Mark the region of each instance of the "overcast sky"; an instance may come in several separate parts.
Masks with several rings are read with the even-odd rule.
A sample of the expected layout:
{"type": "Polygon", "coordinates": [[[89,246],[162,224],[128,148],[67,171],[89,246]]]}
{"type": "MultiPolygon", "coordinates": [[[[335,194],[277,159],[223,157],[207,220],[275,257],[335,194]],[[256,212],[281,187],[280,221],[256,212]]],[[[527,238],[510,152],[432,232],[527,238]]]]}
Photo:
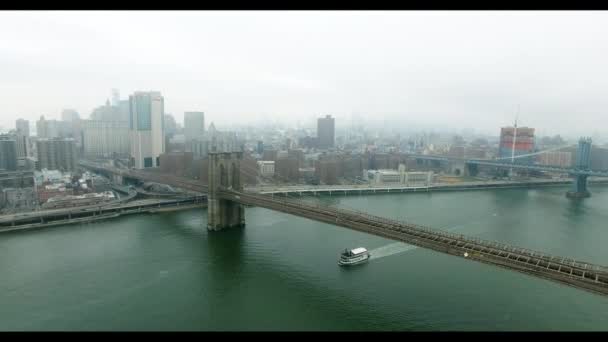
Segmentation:
{"type": "Polygon", "coordinates": [[[165,96],[165,110],[183,123],[183,111],[205,111],[208,123],[214,121],[218,125],[247,121],[280,120],[303,123],[321,115],[331,114],[337,117],[337,126],[349,123],[352,113],[396,125],[409,125],[475,129],[498,134],[499,127],[512,123],[520,104],[520,123],[537,128],[543,134],[608,134],[608,12],[447,12],[314,12],[275,11],[229,12],[132,12],[56,12],[0,12],[0,83],[1,109],[0,126],[11,129],[19,116],[34,121],[42,116],[59,119],[62,108],[74,108],[85,118],[109,97],[111,88],[119,88],[123,99],[135,90],[159,90],[165,96]]]}

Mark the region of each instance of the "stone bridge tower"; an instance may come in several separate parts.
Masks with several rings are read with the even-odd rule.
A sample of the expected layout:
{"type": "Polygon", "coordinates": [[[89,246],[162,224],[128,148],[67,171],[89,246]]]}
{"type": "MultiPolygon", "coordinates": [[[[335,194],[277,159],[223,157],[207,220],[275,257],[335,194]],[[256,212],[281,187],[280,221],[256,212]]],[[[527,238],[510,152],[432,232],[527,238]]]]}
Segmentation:
{"type": "Polygon", "coordinates": [[[245,218],[243,205],[229,200],[221,199],[218,193],[222,188],[238,191],[242,191],[243,189],[240,178],[240,162],[242,158],[242,152],[209,152],[208,193],[208,230],[212,230],[216,231],[232,227],[241,227],[245,226],[245,218]]]}
{"type": "MultiPolygon", "coordinates": [[[[581,138],[578,144],[578,148],[576,154],[575,171],[590,171],[591,149],[591,138],[581,138]]],[[[574,173],[574,180],[572,190],[567,192],[567,197],[574,198],[580,198],[592,196],[587,189],[587,175],[578,174],[574,173]]]]}

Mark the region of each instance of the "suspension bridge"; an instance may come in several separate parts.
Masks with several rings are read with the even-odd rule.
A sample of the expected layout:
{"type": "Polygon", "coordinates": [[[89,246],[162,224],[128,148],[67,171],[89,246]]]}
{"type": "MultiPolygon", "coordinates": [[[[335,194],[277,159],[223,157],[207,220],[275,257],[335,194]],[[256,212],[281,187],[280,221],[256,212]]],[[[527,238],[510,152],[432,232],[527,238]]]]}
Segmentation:
{"type": "Polygon", "coordinates": [[[557,166],[533,164],[529,163],[529,157],[560,150],[565,148],[572,147],[572,145],[563,146],[521,155],[491,159],[468,159],[437,155],[412,154],[408,155],[414,159],[425,160],[440,161],[459,162],[463,163],[465,170],[470,170],[479,166],[484,166],[502,169],[517,170],[539,171],[570,175],[573,179],[572,185],[572,189],[565,194],[569,197],[578,198],[585,197],[589,197],[590,193],[587,188],[587,177],[608,177],[608,171],[603,170],[599,171],[590,170],[591,160],[591,139],[587,138],[581,138],[578,143],[574,167],[568,168],[557,166]],[[524,159],[527,162],[517,162],[524,159]]]}
{"type": "MultiPolygon", "coordinates": [[[[245,192],[241,183],[240,166],[243,152],[232,152],[218,153],[209,153],[209,170],[208,187],[194,180],[186,180],[179,177],[160,175],[152,175],[146,172],[132,170],[112,169],[121,177],[131,177],[155,181],[195,191],[207,192],[208,214],[207,228],[212,231],[245,226],[245,206],[256,206],[387,238],[458,257],[507,269],[534,276],[602,295],[608,295],[608,268],[589,262],[565,257],[548,255],[542,252],[448,232],[415,224],[372,215],[363,212],[346,209],[309,203],[299,200],[245,192]]],[[[559,172],[566,172],[577,177],[584,177],[586,192],[586,176],[591,175],[605,176],[602,172],[588,173],[589,158],[588,154],[578,155],[575,169],[558,168],[559,172]]],[[[483,161],[497,167],[516,167],[516,163],[506,163],[499,161],[483,161]]],[[[107,167],[95,166],[80,163],[95,169],[108,171],[107,167]]]]}

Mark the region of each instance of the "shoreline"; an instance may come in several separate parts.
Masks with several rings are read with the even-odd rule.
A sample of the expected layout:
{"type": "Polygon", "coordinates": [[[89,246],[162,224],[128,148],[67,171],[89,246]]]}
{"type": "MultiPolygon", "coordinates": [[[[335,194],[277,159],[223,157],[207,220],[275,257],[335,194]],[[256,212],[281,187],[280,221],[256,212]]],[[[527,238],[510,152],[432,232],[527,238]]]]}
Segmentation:
{"type": "MultiPolygon", "coordinates": [[[[311,189],[291,190],[271,192],[256,192],[259,194],[282,196],[299,195],[299,197],[310,196],[321,196],[326,195],[333,196],[366,195],[404,193],[425,193],[449,191],[470,191],[475,190],[480,191],[494,189],[536,188],[551,187],[566,187],[572,182],[568,181],[548,181],[546,182],[528,182],[492,184],[478,183],[480,184],[448,185],[446,184],[427,187],[403,187],[381,188],[367,187],[369,188],[333,189],[315,190],[311,189]]],[[[207,204],[203,203],[201,204],[190,204],[160,208],[154,207],[142,210],[133,210],[121,212],[117,212],[88,217],[65,219],[42,223],[33,223],[22,225],[9,226],[5,228],[0,228],[0,233],[20,230],[46,228],[63,225],[70,225],[82,223],[90,223],[129,215],[145,213],[153,214],[158,213],[172,212],[200,208],[206,208],[207,204]]],[[[588,184],[608,185],[608,180],[592,180],[588,184]]]]}
{"type": "Polygon", "coordinates": [[[187,204],[187,205],[164,208],[153,208],[142,210],[136,210],[121,212],[105,214],[94,216],[78,218],[58,220],[50,222],[40,223],[34,223],[23,225],[17,225],[4,228],[0,228],[0,233],[22,230],[48,228],[63,225],[72,225],[82,223],[90,223],[129,215],[146,213],[153,214],[157,213],[170,212],[200,208],[206,208],[207,204],[187,204]]]}
{"type": "MultiPolygon", "coordinates": [[[[566,187],[572,184],[571,180],[565,181],[559,180],[547,181],[517,182],[507,183],[495,183],[491,184],[485,183],[451,184],[446,184],[416,187],[368,187],[350,188],[344,187],[313,189],[308,188],[304,189],[291,189],[268,191],[259,191],[254,193],[266,195],[287,196],[293,195],[300,196],[316,196],[323,195],[336,196],[365,195],[395,193],[426,193],[444,191],[465,191],[494,189],[531,188],[554,187],[566,187]]],[[[608,179],[604,180],[589,180],[588,185],[608,185],[608,179]]]]}

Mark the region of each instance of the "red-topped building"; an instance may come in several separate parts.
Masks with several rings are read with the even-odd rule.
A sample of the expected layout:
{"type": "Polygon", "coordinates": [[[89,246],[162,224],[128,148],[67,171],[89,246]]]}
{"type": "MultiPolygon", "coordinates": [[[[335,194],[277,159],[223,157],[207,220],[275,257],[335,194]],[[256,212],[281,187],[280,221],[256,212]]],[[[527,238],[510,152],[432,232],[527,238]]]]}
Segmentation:
{"type": "MultiPolygon", "coordinates": [[[[511,157],[513,152],[513,146],[514,148],[514,156],[529,154],[534,152],[535,145],[534,128],[524,127],[503,127],[501,129],[499,151],[499,157],[504,158],[511,157]]],[[[528,161],[532,158],[524,158],[525,160],[519,159],[515,160],[519,162],[528,161]]]]}

